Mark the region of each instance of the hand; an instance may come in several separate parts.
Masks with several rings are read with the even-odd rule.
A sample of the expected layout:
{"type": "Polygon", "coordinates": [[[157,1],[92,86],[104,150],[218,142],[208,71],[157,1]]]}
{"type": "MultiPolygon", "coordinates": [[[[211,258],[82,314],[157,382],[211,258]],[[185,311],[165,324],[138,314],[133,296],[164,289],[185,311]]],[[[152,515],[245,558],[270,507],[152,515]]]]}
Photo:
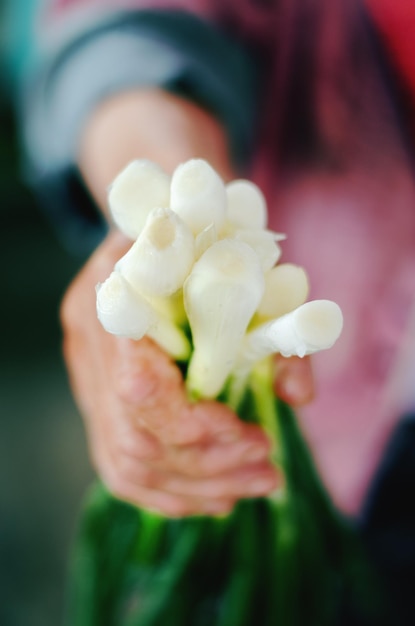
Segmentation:
{"type": "MultiPolygon", "coordinates": [[[[219,514],[229,512],[238,498],[266,495],[279,486],[282,480],[268,460],[270,445],[265,435],[259,427],[242,423],[227,407],[215,402],[188,403],[180,371],[156,345],[147,339],[136,342],[113,337],[104,331],[97,320],[95,305],[95,285],[107,278],[115,263],[125,252],[130,243],[117,233],[112,233],[91,259],[69,289],[62,307],[65,355],[76,398],[86,421],[93,462],[102,479],[116,496],[145,508],[154,509],[170,516],[181,516],[199,513],[219,514]]],[[[180,162],[195,156],[208,159],[225,180],[234,178],[228,155],[225,134],[213,117],[195,105],[163,92],[148,90],[121,94],[99,106],[86,127],[78,159],[85,181],[105,214],[105,190],[117,173],[132,159],[143,157],[154,159],[169,172],[180,162]]],[[[291,402],[301,402],[310,392],[302,382],[302,365],[295,367],[296,386],[290,381],[289,368],[284,367],[279,377],[281,397],[291,402]]]]}
{"type": "Polygon", "coordinates": [[[64,331],[64,352],[76,398],[86,421],[93,461],[100,476],[114,495],[145,508],[156,510],[170,516],[182,516],[200,513],[216,514],[229,512],[238,498],[266,495],[278,487],[282,479],[268,461],[270,445],[265,435],[259,427],[242,423],[227,407],[215,402],[188,403],[180,371],[172,361],[150,340],[144,339],[138,342],[114,337],[103,330],[95,315],[95,285],[107,277],[116,261],[129,246],[121,235],[113,232],[92,257],[68,290],[62,306],[62,319],[64,331]]]}

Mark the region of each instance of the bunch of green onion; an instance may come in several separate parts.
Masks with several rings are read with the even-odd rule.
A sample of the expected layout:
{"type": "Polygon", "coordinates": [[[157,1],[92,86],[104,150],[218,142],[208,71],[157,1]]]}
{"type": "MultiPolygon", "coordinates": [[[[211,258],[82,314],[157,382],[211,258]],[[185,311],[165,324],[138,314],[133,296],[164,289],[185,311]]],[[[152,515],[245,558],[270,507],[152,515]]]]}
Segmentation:
{"type": "Polygon", "coordinates": [[[272,460],[285,475],[284,487],[269,497],[241,501],[230,516],[218,518],[198,517],[173,521],[118,501],[98,484],[86,504],[75,552],[68,607],[68,626],[268,626],[321,626],[333,624],[348,602],[364,613],[372,610],[373,598],[371,578],[351,525],[336,512],[323,488],[290,409],[273,396],[272,354],[304,356],[331,347],[342,332],[342,312],[336,303],[326,300],[306,302],[309,286],[304,268],[280,262],[282,235],[268,230],[266,203],[260,189],[246,179],[225,184],[208,162],[194,159],[179,166],[170,178],[158,165],[146,160],[133,161],[115,180],[109,191],[109,203],[114,222],[133,242],[128,252],[117,262],[109,278],[97,287],[97,315],[107,332],[137,340],[147,334],[182,365],[190,399],[216,398],[232,407],[242,419],[262,425],[272,441],[272,460]]]}

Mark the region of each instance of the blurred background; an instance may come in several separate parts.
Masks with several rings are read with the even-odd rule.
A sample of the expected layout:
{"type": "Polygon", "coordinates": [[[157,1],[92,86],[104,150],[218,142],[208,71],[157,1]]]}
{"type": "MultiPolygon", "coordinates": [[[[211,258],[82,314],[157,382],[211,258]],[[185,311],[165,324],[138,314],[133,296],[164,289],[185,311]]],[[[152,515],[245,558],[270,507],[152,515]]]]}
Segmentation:
{"type": "Polygon", "coordinates": [[[72,400],[61,356],[61,336],[58,317],[59,304],[66,287],[84,260],[72,257],[61,248],[29,192],[19,180],[19,152],[14,121],[6,90],[0,88],[0,355],[0,626],[56,626],[61,623],[68,555],[82,498],[93,476],[87,457],[85,438],[82,423],[72,400]]]}

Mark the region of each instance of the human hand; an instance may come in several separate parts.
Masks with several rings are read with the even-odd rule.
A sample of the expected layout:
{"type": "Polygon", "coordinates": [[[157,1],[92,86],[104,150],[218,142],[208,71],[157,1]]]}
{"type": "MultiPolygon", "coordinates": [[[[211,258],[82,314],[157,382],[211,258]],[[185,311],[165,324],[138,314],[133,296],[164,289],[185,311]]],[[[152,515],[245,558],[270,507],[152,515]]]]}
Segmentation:
{"type": "MultiPolygon", "coordinates": [[[[242,423],[227,407],[215,402],[188,403],[180,371],[156,345],[146,338],[138,342],[114,337],[103,330],[96,318],[95,285],[107,277],[130,243],[117,233],[112,233],[92,257],[70,288],[63,303],[62,316],[65,338],[65,355],[75,394],[87,425],[93,462],[102,479],[116,496],[145,508],[154,509],[171,516],[207,513],[215,514],[228,512],[238,498],[266,495],[281,484],[282,478],[269,463],[270,444],[259,427],[242,423]]],[[[225,179],[232,178],[225,137],[216,121],[199,108],[166,94],[151,91],[123,95],[103,105],[86,128],[80,156],[80,167],[88,186],[105,213],[105,192],[109,183],[128,161],[144,156],[158,161],[168,171],[181,161],[195,155],[208,159],[225,179]],[[162,121],[158,124],[150,122],[153,115],[162,121]],[[166,147],[159,158],[161,144],[166,147]]],[[[310,394],[302,364],[293,368],[296,385],[291,381],[286,359],[280,367],[278,394],[292,403],[299,403],[310,394]]]]}
{"type": "Polygon", "coordinates": [[[93,462],[103,481],[115,495],[142,507],[156,510],[172,517],[203,513],[216,514],[229,512],[238,498],[266,495],[281,484],[282,478],[269,462],[270,443],[259,427],[243,423],[225,406],[215,402],[190,403],[187,399],[180,370],[151,340],[134,341],[115,337],[104,331],[96,318],[94,285],[106,277],[116,261],[126,250],[128,243],[119,233],[112,233],[91,258],[68,290],[62,306],[62,319],[64,331],[64,351],[75,396],[86,421],[93,462]]]}

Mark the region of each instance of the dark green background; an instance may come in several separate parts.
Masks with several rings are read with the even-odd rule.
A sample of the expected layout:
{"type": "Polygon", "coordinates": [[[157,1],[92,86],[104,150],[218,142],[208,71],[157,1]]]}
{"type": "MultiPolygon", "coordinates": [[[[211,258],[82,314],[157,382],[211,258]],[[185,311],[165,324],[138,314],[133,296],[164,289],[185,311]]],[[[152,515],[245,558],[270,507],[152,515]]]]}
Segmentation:
{"type": "Polygon", "coordinates": [[[92,476],[87,456],[83,426],[72,400],[61,356],[61,336],[58,318],[59,303],[66,287],[83,261],[78,258],[73,258],[61,248],[30,193],[18,179],[19,151],[12,112],[3,89],[0,101],[0,434],[0,626],[57,626],[61,623],[65,576],[69,549],[82,496],[92,476]]]}

